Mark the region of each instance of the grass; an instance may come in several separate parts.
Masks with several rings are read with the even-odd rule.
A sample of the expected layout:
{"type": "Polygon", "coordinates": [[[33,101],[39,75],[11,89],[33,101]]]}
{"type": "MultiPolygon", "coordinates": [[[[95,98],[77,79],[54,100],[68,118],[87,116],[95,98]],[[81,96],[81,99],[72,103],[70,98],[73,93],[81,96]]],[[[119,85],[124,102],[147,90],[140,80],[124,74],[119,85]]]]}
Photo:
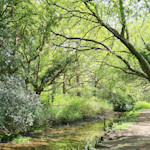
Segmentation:
{"type": "Polygon", "coordinates": [[[140,101],[142,102],[138,102],[135,106],[134,109],[137,110],[139,110],[150,109],[150,103],[148,102],[140,101]]]}
{"type": "Polygon", "coordinates": [[[26,142],[27,141],[28,141],[33,139],[30,137],[20,137],[22,136],[15,138],[13,141],[13,142],[18,143],[26,142]]]}
{"type": "Polygon", "coordinates": [[[115,130],[116,131],[125,129],[133,124],[134,123],[128,122],[123,122],[125,123],[121,122],[123,123],[114,123],[113,126],[113,130],[115,130]]]}

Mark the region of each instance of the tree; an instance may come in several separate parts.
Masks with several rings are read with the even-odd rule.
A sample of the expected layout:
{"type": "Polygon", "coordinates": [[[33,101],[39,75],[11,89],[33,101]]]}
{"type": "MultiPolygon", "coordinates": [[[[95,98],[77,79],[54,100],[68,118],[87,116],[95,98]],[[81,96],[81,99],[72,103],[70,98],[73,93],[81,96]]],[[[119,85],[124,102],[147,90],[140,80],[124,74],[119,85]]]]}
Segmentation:
{"type": "Polygon", "coordinates": [[[57,26],[56,21],[57,19],[53,10],[48,9],[45,3],[41,2],[39,3],[35,1],[29,1],[31,0],[25,2],[21,0],[16,1],[12,1],[8,0],[9,1],[1,1],[1,9],[0,16],[1,22],[0,29],[1,27],[0,52],[1,56],[0,63],[0,75],[8,75],[19,74],[26,81],[26,85],[30,85],[34,89],[37,94],[40,94],[46,86],[52,84],[55,79],[60,75],[68,64],[71,63],[71,59],[67,58],[61,61],[54,62],[56,65],[51,64],[54,60],[51,54],[52,52],[51,43],[49,43],[50,38],[50,30],[52,26],[57,26]],[[49,46],[44,46],[47,44],[49,46]]]}
{"type": "Polygon", "coordinates": [[[0,10],[1,8],[0,15],[0,57],[1,55],[0,64],[0,74],[12,74],[18,70],[19,64],[19,59],[16,54],[18,49],[18,36],[17,38],[18,31],[17,33],[18,28],[17,23],[27,15],[19,12],[19,9],[21,3],[22,5],[22,1],[20,0],[16,1],[12,0],[13,1],[7,0],[6,1],[2,0],[0,3],[0,10]],[[18,13],[18,15],[15,14],[18,13]]]}
{"type": "MultiPolygon", "coordinates": [[[[124,63],[124,67],[119,66],[115,66],[106,62],[104,63],[109,66],[120,69],[126,73],[138,76],[146,79],[150,82],[150,66],[149,62],[143,54],[144,49],[144,44],[142,41],[143,49],[138,49],[137,45],[133,44],[134,38],[138,38],[133,36],[131,22],[135,28],[137,23],[141,23],[143,28],[145,27],[148,22],[147,20],[149,17],[149,7],[145,1],[127,1],[125,4],[122,0],[108,1],[104,2],[100,0],[100,1],[95,0],[91,1],[76,1],[78,0],[69,1],[67,0],[62,2],[56,1],[50,1],[46,0],[49,6],[54,8],[58,12],[62,19],[61,21],[62,25],[58,28],[63,28],[63,33],[56,28],[52,30],[52,33],[62,39],[61,43],[56,45],[63,47],[66,47],[65,43],[69,40],[75,41],[76,40],[81,41],[80,50],[84,51],[87,50],[104,50],[110,53],[115,57],[124,63]],[[118,50],[115,50],[109,46],[108,41],[112,40],[112,38],[115,43],[119,40],[121,44],[120,44],[123,49],[122,53],[120,55],[118,50]],[[90,38],[91,31],[96,33],[98,27],[101,31],[97,37],[98,38],[90,38]],[[100,35],[102,31],[104,32],[108,32],[106,37],[100,35]],[[78,34],[72,34],[70,33],[75,30],[78,32],[80,36],[75,36],[78,34]],[[139,63],[138,67],[133,65],[132,61],[139,63]],[[104,37],[102,41],[98,40],[101,36],[104,37]],[[86,30],[84,24],[89,24],[86,30]],[[133,60],[131,61],[127,57],[129,56],[133,60]],[[132,5],[134,7],[128,7],[132,5]],[[66,28],[66,22],[68,25],[66,28]],[[141,9],[143,7],[144,11],[141,9]],[[70,20],[75,20],[71,22],[70,20]],[[135,20],[138,18],[138,21],[135,20]],[[65,6],[67,3],[67,7],[65,6]],[[129,18],[132,17],[132,19],[129,18]]],[[[142,37],[138,37],[139,39],[142,37]]],[[[149,29],[146,30],[149,31],[149,29]]]]}

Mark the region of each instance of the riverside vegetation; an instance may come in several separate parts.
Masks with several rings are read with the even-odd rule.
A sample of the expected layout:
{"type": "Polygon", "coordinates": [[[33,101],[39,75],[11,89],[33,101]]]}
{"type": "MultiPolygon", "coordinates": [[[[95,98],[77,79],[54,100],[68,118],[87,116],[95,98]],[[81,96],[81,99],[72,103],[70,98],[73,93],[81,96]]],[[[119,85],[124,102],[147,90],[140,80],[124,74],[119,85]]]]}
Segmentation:
{"type": "Polygon", "coordinates": [[[129,118],[135,118],[138,110],[149,108],[150,86],[149,87],[150,77],[150,12],[150,3],[146,0],[133,0],[124,2],[123,0],[104,1],[100,0],[29,0],[25,1],[21,0],[1,0],[0,5],[0,142],[16,141],[17,142],[30,140],[29,132],[44,130],[44,128],[71,124],[88,119],[101,119],[115,111],[124,113],[119,122],[113,123],[112,129],[120,129],[129,124],[123,122],[128,122],[129,118]]]}

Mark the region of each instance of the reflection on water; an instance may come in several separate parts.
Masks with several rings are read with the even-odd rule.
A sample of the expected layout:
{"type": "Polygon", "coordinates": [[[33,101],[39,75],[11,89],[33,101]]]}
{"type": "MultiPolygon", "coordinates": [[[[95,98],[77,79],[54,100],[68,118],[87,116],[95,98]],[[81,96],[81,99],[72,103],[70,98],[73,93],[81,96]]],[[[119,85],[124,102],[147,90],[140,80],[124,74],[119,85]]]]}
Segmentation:
{"type": "Polygon", "coordinates": [[[75,149],[73,150],[81,149],[85,146],[88,141],[91,143],[95,141],[97,137],[99,137],[103,135],[103,122],[97,122],[93,123],[85,123],[81,125],[75,126],[70,126],[55,128],[50,128],[43,132],[42,134],[30,141],[29,141],[22,143],[0,143],[0,150],[66,150],[75,149]]]}

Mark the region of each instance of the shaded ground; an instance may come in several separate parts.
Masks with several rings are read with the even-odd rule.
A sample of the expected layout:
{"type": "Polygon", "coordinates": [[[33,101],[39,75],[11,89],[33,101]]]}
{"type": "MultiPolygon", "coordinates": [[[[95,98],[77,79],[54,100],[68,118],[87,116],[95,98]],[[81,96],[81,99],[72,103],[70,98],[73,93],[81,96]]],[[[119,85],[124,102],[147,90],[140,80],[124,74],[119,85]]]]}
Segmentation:
{"type": "Polygon", "coordinates": [[[112,140],[109,140],[105,142],[102,143],[108,147],[106,148],[101,148],[101,150],[136,150],[150,150],[150,110],[145,110],[143,111],[142,111],[138,118],[137,117],[136,121],[133,126],[128,129],[116,132],[115,132],[110,135],[112,140]]]}

